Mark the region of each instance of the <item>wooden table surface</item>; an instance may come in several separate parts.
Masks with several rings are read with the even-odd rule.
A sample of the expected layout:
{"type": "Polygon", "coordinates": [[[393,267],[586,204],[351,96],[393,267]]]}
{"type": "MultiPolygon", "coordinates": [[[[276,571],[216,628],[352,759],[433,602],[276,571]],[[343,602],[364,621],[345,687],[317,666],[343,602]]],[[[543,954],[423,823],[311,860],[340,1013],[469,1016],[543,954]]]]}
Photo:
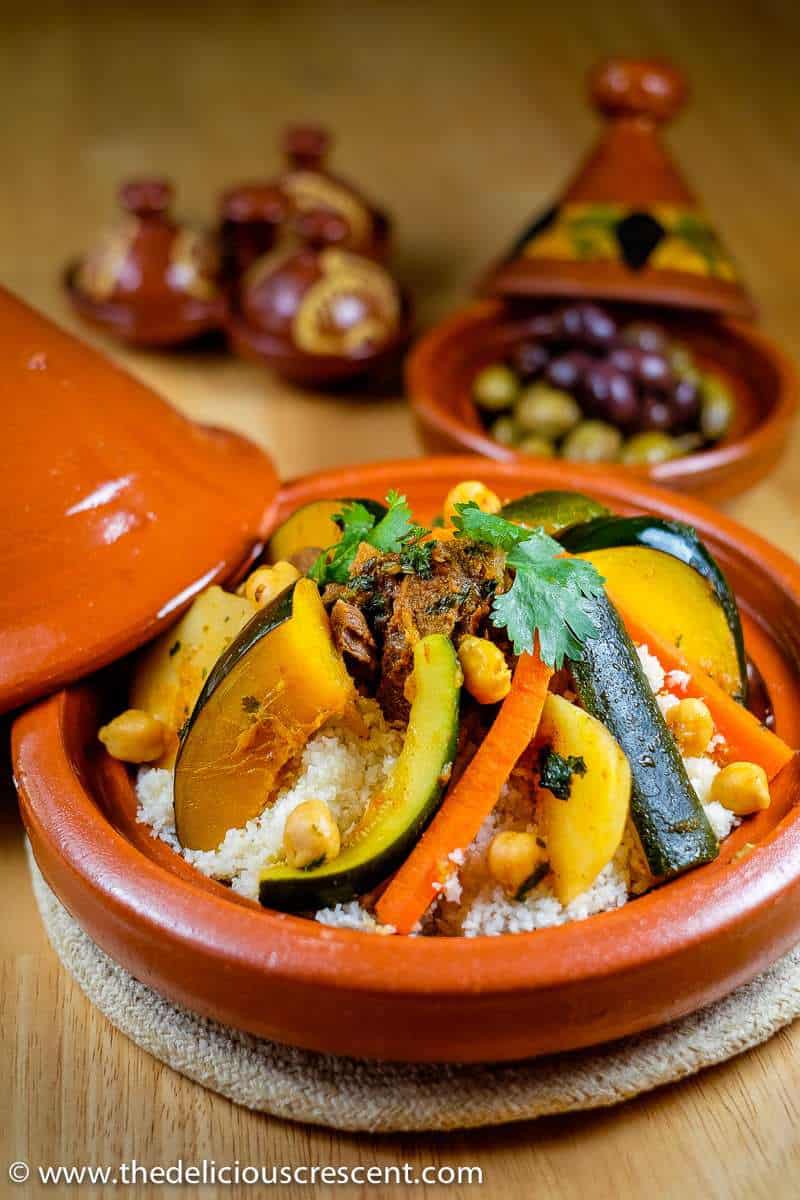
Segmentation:
{"type": "MultiPolygon", "coordinates": [[[[0,19],[0,163],[0,275],[3,281],[74,328],[55,282],[60,265],[109,217],[117,180],[132,173],[166,173],[176,180],[183,210],[207,218],[223,185],[277,169],[276,137],[285,120],[323,119],[341,135],[335,161],[397,215],[397,268],[415,291],[424,324],[458,304],[483,265],[554,195],[595,129],[582,98],[582,75],[598,54],[650,52],[676,58],[693,79],[694,102],[671,135],[672,144],[732,247],[762,307],[763,326],[800,357],[800,257],[796,247],[800,190],[796,51],[800,26],[792,0],[763,0],[757,5],[624,0],[602,5],[344,3],[340,4],[82,4],[19,5],[0,19]]],[[[800,1187],[800,1025],[736,1061],[614,1111],[454,1136],[353,1137],[292,1125],[242,1111],[162,1067],[111,1029],[60,970],[38,923],[27,879],[21,830],[9,786],[0,806],[0,1040],[0,1195],[5,1193],[6,1162],[111,1164],[134,1157],[149,1165],[213,1157],[217,1162],[478,1164],[483,1168],[486,1196],[622,1196],[795,1197],[800,1187]]],[[[259,369],[216,354],[137,354],[106,348],[192,416],[242,429],[272,452],[284,476],[349,461],[419,452],[403,399],[335,401],[287,389],[259,369]]],[[[800,552],[798,441],[771,480],[729,506],[729,511],[794,554],[800,552]]],[[[38,1194],[29,1187],[9,1187],[8,1195],[38,1194]]]]}

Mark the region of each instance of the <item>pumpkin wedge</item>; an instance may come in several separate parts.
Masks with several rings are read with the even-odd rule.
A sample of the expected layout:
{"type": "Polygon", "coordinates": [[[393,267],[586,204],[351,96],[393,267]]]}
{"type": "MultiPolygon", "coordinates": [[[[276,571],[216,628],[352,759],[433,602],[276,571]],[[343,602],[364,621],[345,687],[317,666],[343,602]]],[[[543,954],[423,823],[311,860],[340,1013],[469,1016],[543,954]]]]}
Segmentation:
{"type": "Polygon", "coordinates": [[[302,749],[309,737],[330,717],[343,713],[355,697],[354,685],[332,642],[328,618],[314,582],[303,578],[254,616],[212,669],[182,737],[175,772],[175,809],[177,836],[184,847],[208,851],[218,846],[229,829],[239,827],[259,814],[274,796],[284,767],[302,749]]]}

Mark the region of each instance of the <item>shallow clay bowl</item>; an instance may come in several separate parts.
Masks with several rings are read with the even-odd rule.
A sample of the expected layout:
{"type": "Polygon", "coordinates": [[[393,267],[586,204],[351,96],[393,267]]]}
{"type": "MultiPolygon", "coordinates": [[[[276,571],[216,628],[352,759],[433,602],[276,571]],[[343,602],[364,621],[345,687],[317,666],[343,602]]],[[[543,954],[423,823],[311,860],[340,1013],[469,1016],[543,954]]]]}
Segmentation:
{"type": "Polygon", "coordinates": [[[177,292],[166,295],[162,301],[137,305],[119,300],[93,300],[76,286],[78,263],[73,261],[64,271],[63,282],[66,293],[73,308],[84,320],[130,345],[153,348],[174,346],[192,341],[204,335],[224,328],[227,304],[223,296],[205,300],[177,292]]]}
{"type": "Polygon", "coordinates": [[[367,347],[346,356],[340,355],[310,354],[297,348],[291,340],[255,326],[245,319],[238,308],[232,308],[227,321],[228,338],[233,350],[242,357],[268,367],[287,380],[303,387],[333,387],[364,376],[377,375],[399,360],[402,352],[410,340],[413,329],[413,316],[411,300],[404,294],[401,323],[393,335],[376,347],[367,347]]]}
{"type": "MultiPolygon", "coordinates": [[[[771,809],[742,825],[725,844],[720,859],[621,908],[579,923],[516,936],[470,939],[393,938],[329,928],[301,918],[263,910],[198,874],[136,823],[132,779],[121,764],[107,757],[95,739],[99,719],[126,702],[114,672],[52,697],[16,720],[12,747],[22,812],[37,861],[49,885],[89,935],[130,972],[174,1001],[229,1025],[280,1041],[338,1054],[402,1060],[489,1061],[546,1054],[615,1039],[682,1016],[721,997],[767,967],[800,938],[800,772],[794,759],[776,783],[771,809]],[[735,861],[745,841],[756,847],[735,861]]],[[[689,521],[706,537],[728,573],[744,609],[747,646],[771,693],[778,732],[793,745],[800,745],[800,567],[758,537],[695,500],[679,500],[630,476],[593,474],[590,490],[620,512],[641,510],[689,521]]],[[[449,487],[477,470],[474,458],[404,461],[326,473],[290,484],[280,495],[278,519],[314,497],[383,496],[391,486],[406,492],[419,518],[431,518],[449,487]]],[[[505,498],[541,488],[586,487],[586,478],[555,463],[480,463],[479,475],[505,498]]]]}
{"type": "MultiPolygon", "coordinates": [[[[669,335],[688,346],[698,363],[727,380],[737,400],[737,413],[731,432],[712,448],[649,467],[622,467],[626,474],[718,502],[750,488],[773,468],[785,446],[797,404],[798,384],[793,364],[766,338],[747,325],[730,320],[658,307],[605,305],[623,319],[648,320],[665,328],[669,335]]],[[[407,363],[407,385],[412,406],[425,447],[431,453],[476,453],[504,462],[531,461],[519,452],[494,441],[485,429],[471,396],[471,381],[480,369],[491,362],[502,360],[527,336],[533,314],[553,310],[553,301],[514,308],[498,300],[475,304],[435,327],[417,343],[407,363]]],[[[607,468],[601,467],[597,478],[601,478],[607,468]]]]}

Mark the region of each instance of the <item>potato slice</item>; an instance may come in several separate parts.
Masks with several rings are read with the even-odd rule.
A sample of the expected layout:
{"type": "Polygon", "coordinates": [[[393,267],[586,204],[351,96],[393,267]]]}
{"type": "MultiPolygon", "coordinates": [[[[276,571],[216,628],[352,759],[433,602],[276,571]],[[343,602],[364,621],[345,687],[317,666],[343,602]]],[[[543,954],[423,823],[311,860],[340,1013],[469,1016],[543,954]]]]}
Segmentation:
{"type": "Polygon", "coordinates": [[[541,832],[546,841],[555,894],[564,906],[587,890],[618,849],[624,833],[630,803],[631,777],[628,762],[614,738],[600,721],[560,696],[552,694],[546,699],[536,742],[548,747],[564,758],[572,756],[583,760],[586,773],[572,775],[568,798],[562,800],[545,787],[538,787],[537,810],[541,832]]]}
{"type": "MultiPolygon", "coordinates": [[[[254,602],[225,591],[218,586],[212,586],[201,593],[180,621],[154,641],[138,658],[130,691],[130,707],[143,710],[162,721],[175,734],[190,716],[205,681],[219,657],[259,609],[254,602]]],[[[160,766],[171,765],[171,761],[158,761],[160,766]]]]}

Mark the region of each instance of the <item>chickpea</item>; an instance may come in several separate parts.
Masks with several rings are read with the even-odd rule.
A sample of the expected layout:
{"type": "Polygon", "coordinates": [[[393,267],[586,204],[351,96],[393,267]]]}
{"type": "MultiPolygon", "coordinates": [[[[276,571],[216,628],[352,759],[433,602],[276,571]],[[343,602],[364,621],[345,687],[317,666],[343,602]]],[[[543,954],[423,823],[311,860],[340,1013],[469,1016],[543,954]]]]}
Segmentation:
{"type": "Polygon", "coordinates": [[[509,892],[516,895],[525,883],[545,861],[545,852],[533,833],[507,831],[496,834],[489,846],[487,863],[491,876],[509,892]]]}
{"type": "Polygon", "coordinates": [[[713,719],[707,705],[700,699],[688,698],[679,701],[668,710],[665,719],[682,753],[688,756],[701,755],[705,752],[714,733],[713,719]]]}
{"type": "Polygon", "coordinates": [[[502,506],[499,497],[485,485],[478,481],[471,480],[460,482],[453,487],[447,495],[444,506],[444,518],[450,522],[456,513],[455,505],[475,502],[481,511],[493,514],[498,512],[502,506]]]}
{"type": "Polygon", "coordinates": [[[709,799],[721,803],[723,807],[739,816],[743,816],[769,808],[771,801],[768,778],[764,768],[751,762],[742,761],[732,763],[722,769],[712,782],[709,799]]]}
{"type": "Polygon", "coordinates": [[[284,827],[283,848],[287,862],[292,868],[301,869],[336,858],[339,853],[341,844],[339,828],[328,806],[324,801],[313,799],[299,804],[288,816],[284,827]]]}
{"type": "Polygon", "coordinates": [[[281,592],[301,576],[298,570],[292,563],[286,561],[280,561],[269,567],[257,567],[245,580],[240,590],[245,597],[263,608],[281,592]]]}
{"type": "Polygon", "coordinates": [[[112,756],[123,761],[134,763],[152,762],[164,754],[172,740],[171,732],[164,723],[143,710],[129,709],[122,713],[98,731],[98,738],[112,756]]]}
{"type": "Polygon", "coordinates": [[[481,704],[497,703],[507,695],[511,686],[511,671],[502,652],[498,646],[487,639],[471,635],[467,635],[461,639],[458,650],[459,661],[464,675],[464,684],[468,692],[481,704]]]}

